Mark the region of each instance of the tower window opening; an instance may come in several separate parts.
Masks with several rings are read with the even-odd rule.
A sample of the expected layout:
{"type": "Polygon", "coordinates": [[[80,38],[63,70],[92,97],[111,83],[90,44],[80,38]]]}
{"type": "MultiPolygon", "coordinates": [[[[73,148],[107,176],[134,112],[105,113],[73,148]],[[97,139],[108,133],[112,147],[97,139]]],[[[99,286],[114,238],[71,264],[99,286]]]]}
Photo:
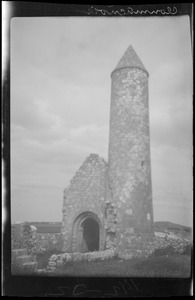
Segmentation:
{"type": "Polygon", "coordinates": [[[149,213],[147,213],[147,220],[151,220],[151,217],[149,213]]]}

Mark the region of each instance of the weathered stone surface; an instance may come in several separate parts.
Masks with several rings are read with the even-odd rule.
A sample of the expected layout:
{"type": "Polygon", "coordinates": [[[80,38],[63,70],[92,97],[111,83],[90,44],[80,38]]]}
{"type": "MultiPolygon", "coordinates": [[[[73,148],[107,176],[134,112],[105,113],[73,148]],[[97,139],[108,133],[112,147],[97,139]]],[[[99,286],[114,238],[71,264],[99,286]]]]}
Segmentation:
{"type": "Polygon", "coordinates": [[[123,252],[118,254],[118,258],[122,260],[129,260],[133,258],[134,257],[133,253],[124,253],[124,250],[123,252]]]}
{"type": "Polygon", "coordinates": [[[62,238],[62,234],[60,233],[36,233],[35,238],[36,248],[36,252],[37,254],[42,253],[48,251],[61,251],[62,247],[62,242],[63,244],[62,238]]]}
{"type": "MultiPolygon", "coordinates": [[[[26,231],[26,233],[24,236],[24,224],[26,227],[26,223],[21,223],[23,224],[13,224],[12,227],[12,250],[17,251],[16,255],[19,256],[18,251],[21,252],[21,256],[23,255],[30,254],[34,255],[42,253],[48,251],[61,251],[62,249],[62,233],[38,233],[35,227],[36,226],[30,226],[29,224],[29,231],[26,231]],[[17,247],[22,248],[26,246],[25,250],[21,249],[13,250],[17,248],[17,247]]],[[[14,254],[16,252],[13,252],[13,256],[14,254]]]]}
{"type": "Polygon", "coordinates": [[[145,67],[133,48],[131,44],[127,49],[122,57],[116,67],[111,74],[112,77],[112,74],[117,70],[118,70],[126,68],[134,68],[141,69],[148,73],[145,67]]]}
{"type": "Polygon", "coordinates": [[[65,253],[56,255],[52,255],[49,259],[47,270],[52,272],[56,271],[56,269],[64,266],[69,262],[89,261],[94,261],[99,260],[103,261],[104,260],[112,259],[117,256],[117,252],[113,250],[107,250],[103,251],[97,251],[85,253],[76,252],[72,253],[65,253]]]}
{"type": "Polygon", "coordinates": [[[27,249],[14,249],[16,250],[12,250],[11,263],[11,271],[13,275],[17,275],[28,274],[36,272],[38,266],[38,262],[36,261],[36,257],[33,255],[27,255],[28,252],[27,249]]]}
{"type": "Polygon", "coordinates": [[[110,249],[116,249],[121,253],[127,251],[133,254],[137,250],[142,249],[147,242],[152,240],[154,235],[153,224],[152,188],[151,179],[150,146],[149,116],[148,93],[148,79],[149,75],[143,64],[131,46],[130,46],[121,59],[114,70],[111,75],[112,80],[111,95],[110,122],[109,147],[108,164],[96,154],[91,154],[76,173],[72,179],[69,186],[64,191],[62,230],[63,238],[63,250],[67,252],[73,252],[77,251],[84,252],[88,252],[91,236],[85,228],[86,220],[94,220],[90,225],[95,228],[95,221],[99,230],[99,250],[110,249]],[[85,238],[88,233],[88,240],[85,238]]]}
{"type": "Polygon", "coordinates": [[[105,237],[104,226],[105,197],[106,167],[107,169],[106,163],[103,159],[96,154],[91,154],[85,161],[80,168],[71,181],[69,187],[65,189],[64,193],[63,212],[62,230],[64,243],[63,250],[69,252],[82,251],[82,240],[79,241],[79,231],[82,235],[82,222],[87,218],[93,219],[98,223],[99,229],[100,241],[99,246],[100,250],[103,249],[105,237]]]}
{"type": "Polygon", "coordinates": [[[149,237],[153,236],[153,217],[152,196],[151,177],[150,154],[149,114],[148,107],[148,74],[143,65],[131,47],[129,47],[112,74],[111,108],[110,113],[110,132],[109,145],[108,168],[108,175],[109,187],[112,192],[112,200],[117,208],[117,214],[118,226],[116,243],[119,250],[131,249],[133,247],[131,235],[149,237]]]}

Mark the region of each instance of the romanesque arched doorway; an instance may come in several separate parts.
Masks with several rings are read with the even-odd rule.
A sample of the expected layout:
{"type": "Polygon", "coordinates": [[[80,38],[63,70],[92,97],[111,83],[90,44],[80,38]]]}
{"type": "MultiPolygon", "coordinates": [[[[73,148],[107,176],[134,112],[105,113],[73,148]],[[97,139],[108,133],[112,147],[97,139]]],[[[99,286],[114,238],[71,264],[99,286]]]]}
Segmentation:
{"type": "Polygon", "coordinates": [[[75,252],[86,252],[99,251],[101,247],[102,248],[101,244],[102,228],[99,218],[94,213],[90,212],[84,212],[78,216],[74,222],[73,226],[72,245],[72,251],[75,252]]]}
{"type": "Polygon", "coordinates": [[[98,223],[95,219],[91,218],[86,218],[82,224],[83,235],[82,238],[82,252],[86,252],[97,251],[99,250],[99,227],[98,223]]]}

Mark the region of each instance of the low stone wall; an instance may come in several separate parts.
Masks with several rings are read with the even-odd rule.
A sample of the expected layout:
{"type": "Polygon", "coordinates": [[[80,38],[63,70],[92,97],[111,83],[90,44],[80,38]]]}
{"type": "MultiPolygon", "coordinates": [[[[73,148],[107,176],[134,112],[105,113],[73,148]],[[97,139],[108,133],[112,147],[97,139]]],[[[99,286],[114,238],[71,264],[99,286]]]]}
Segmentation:
{"type": "Polygon", "coordinates": [[[12,275],[28,275],[35,274],[37,270],[38,264],[37,260],[36,262],[36,257],[32,255],[28,255],[28,253],[27,249],[14,249],[16,250],[12,250],[11,265],[11,271],[12,275]]]}
{"type": "Polygon", "coordinates": [[[78,252],[70,253],[66,253],[55,255],[55,254],[50,257],[47,269],[48,271],[55,272],[56,270],[57,269],[62,267],[66,265],[66,263],[70,262],[89,261],[94,261],[98,260],[103,261],[117,257],[117,252],[113,250],[106,250],[104,251],[98,251],[83,253],[78,252]]]}
{"type": "Polygon", "coordinates": [[[141,239],[135,239],[134,241],[135,247],[136,245],[135,250],[130,252],[128,251],[119,252],[118,254],[118,258],[120,259],[127,260],[133,258],[143,257],[147,257],[155,253],[156,250],[164,250],[168,247],[171,247],[175,254],[183,254],[187,246],[192,247],[192,243],[189,241],[184,240],[186,239],[177,239],[170,237],[172,236],[165,235],[164,237],[162,236],[155,235],[153,241],[147,241],[143,242],[141,239]]]}
{"type": "MultiPolygon", "coordinates": [[[[191,243],[184,240],[183,241],[165,237],[166,238],[155,236],[154,241],[147,241],[140,243],[140,250],[130,251],[117,252],[116,250],[94,251],[95,252],[81,253],[79,252],[71,253],[55,254],[50,257],[48,264],[47,271],[54,272],[58,269],[64,267],[68,262],[91,261],[103,261],[115,258],[121,260],[129,260],[135,258],[148,257],[153,254],[157,250],[161,249],[162,250],[166,249],[167,247],[171,247],[175,254],[182,254],[185,250],[186,246],[191,245],[191,243]]],[[[135,242],[139,243],[139,239],[135,242]]]]}

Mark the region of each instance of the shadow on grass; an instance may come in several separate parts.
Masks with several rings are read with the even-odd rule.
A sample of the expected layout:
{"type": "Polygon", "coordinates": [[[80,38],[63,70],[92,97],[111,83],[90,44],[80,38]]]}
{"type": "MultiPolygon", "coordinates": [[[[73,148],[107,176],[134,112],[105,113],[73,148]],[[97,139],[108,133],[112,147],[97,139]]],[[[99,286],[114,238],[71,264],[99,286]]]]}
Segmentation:
{"type": "Polygon", "coordinates": [[[38,268],[41,269],[47,268],[48,262],[50,257],[54,254],[61,254],[64,252],[52,251],[47,251],[49,252],[44,252],[40,254],[38,254],[36,255],[36,259],[38,263],[38,268]]]}

